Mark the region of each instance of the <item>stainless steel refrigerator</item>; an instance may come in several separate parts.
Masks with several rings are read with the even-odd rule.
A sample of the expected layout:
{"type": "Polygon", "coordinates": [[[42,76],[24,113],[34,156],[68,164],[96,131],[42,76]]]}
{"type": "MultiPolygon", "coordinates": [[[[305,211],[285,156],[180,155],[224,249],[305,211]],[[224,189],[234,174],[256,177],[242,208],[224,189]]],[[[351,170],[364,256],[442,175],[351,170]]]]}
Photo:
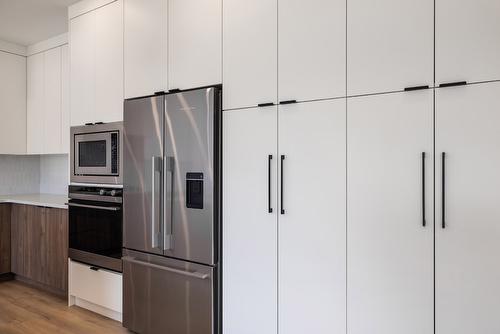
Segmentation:
{"type": "Polygon", "coordinates": [[[172,334],[205,334],[218,332],[219,316],[219,254],[221,137],[220,86],[211,87],[126,100],[124,106],[124,169],[123,217],[124,221],[123,252],[123,325],[132,331],[143,334],[167,333],[172,334]]]}

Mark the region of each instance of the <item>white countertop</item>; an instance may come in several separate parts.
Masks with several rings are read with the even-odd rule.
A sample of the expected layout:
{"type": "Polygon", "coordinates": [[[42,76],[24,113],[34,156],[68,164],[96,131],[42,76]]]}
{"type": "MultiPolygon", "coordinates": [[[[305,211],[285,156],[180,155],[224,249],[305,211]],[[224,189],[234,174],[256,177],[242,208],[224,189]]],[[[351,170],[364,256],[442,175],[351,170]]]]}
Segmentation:
{"type": "Polygon", "coordinates": [[[67,209],[68,196],[64,195],[44,194],[21,194],[19,195],[0,195],[0,203],[10,203],[30,205],[49,207],[54,208],[67,209]]]}

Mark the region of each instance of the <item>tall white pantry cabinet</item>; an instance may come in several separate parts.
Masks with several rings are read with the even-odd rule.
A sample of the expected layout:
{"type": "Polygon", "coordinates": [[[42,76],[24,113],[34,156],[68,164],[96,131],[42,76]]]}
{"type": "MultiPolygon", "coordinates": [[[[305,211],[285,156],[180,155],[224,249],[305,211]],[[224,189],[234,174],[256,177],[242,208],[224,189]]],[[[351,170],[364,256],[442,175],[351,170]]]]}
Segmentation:
{"type": "Polygon", "coordinates": [[[500,212],[498,208],[500,125],[500,5],[496,1],[450,0],[414,1],[381,0],[373,7],[368,0],[352,0],[344,1],[322,1],[302,2],[290,0],[263,1],[223,0],[224,163],[223,198],[223,334],[294,334],[311,332],[321,334],[499,334],[500,281],[500,212]]]}

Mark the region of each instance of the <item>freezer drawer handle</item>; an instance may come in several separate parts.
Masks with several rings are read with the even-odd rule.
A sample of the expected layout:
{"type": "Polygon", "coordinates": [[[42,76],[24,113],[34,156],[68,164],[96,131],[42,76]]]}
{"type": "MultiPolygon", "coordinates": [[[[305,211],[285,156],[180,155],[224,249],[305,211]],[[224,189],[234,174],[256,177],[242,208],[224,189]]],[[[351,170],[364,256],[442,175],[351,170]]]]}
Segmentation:
{"type": "Polygon", "coordinates": [[[86,208],[103,210],[112,211],[118,211],[122,209],[119,207],[110,207],[100,206],[90,205],[71,203],[66,203],[66,205],[73,207],[77,207],[86,208]]]}
{"type": "Polygon", "coordinates": [[[135,259],[135,258],[128,256],[126,256],[122,258],[123,261],[143,266],[169,272],[190,277],[201,279],[203,280],[208,278],[209,276],[208,274],[204,274],[199,272],[193,272],[185,271],[168,267],[162,266],[141,261],[135,259]]]}

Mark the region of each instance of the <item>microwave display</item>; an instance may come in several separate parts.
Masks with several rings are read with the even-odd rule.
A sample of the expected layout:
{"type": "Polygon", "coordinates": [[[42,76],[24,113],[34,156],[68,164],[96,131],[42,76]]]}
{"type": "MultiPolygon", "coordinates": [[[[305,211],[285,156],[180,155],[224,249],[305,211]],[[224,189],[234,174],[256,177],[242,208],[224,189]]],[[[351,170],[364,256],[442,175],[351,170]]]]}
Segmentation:
{"type": "Polygon", "coordinates": [[[78,164],[81,167],[105,167],[106,165],[107,154],[106,149],[107,145],[105,140],[96,140],[92,141],[85,141],[77,143],[79,146],[78,153],[79,151],[78,164]]]}

